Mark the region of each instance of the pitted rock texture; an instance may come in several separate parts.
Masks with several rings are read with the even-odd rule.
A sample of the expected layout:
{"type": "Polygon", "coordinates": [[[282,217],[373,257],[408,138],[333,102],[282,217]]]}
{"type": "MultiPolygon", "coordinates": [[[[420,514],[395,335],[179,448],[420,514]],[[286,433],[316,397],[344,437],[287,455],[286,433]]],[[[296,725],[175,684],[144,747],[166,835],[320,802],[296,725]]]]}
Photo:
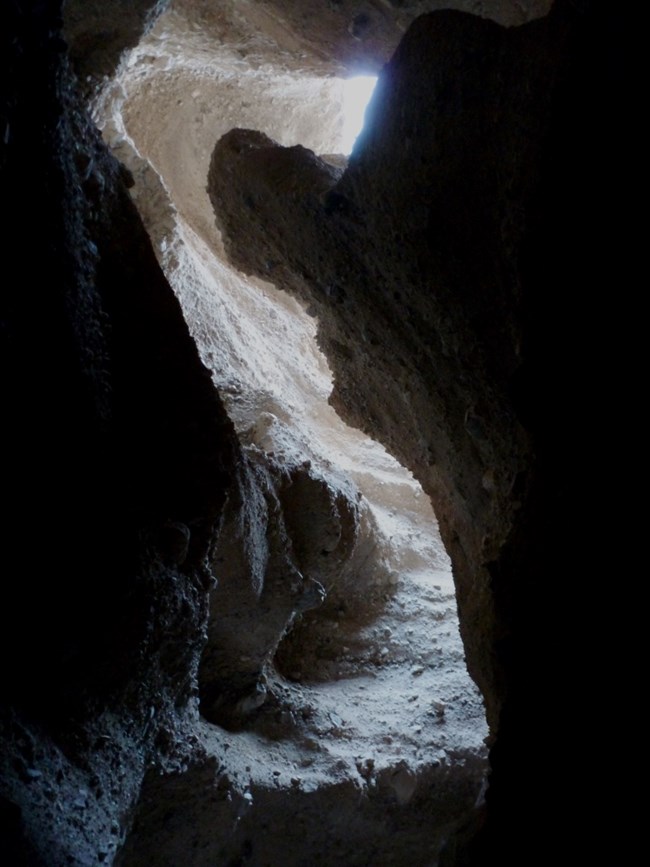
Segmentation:
{"type": "MultiPolygon", "coordinates": [[[[480,699],[467,674],[459,639],[448,562],[428,500],[411,476],[377,444],[344,425],[326,401],[332,382],[326,363],[313,344],[314,316],[267,281],[250,280],[227,265],[205,186],[212,130],[226,129],[229,117],[256,118],[291,142],[305,135],[313,146],[330,150],[336,141],[336,81],[307,77],[294,79],[275,66],[260,75],[255,52],[233,59],[234,43],[213,41],[210,52],[188,6],[172,7],[125,62],[101,103],[105,136],[134,170],[134,193],[202,355],[222,392],[251,464],[238,474],[213,564],[218,583],[211,596],[211,616],[200,678],[201,712],[210,722],[226,727],[234,736],[222,764],[227,773],[245,753],[252,768],[249,785],[265,785],[274,757],[263,748],[264,736],[282,742],[275,770],[309,760],[315,744],[322,755],[310,775],[310,788],[328,790],[333,780],[346,791],[367,793],[369,781],[358,783],[358,756],[381,776],[402,775],[417,789],[443,752],[445,756],[440,784],[448,785],[445,819],[432,804],[432,823],[420,833],[437,847],[449,832],[448,815],[458,823],[481,792],[486,730],[480,699]],[[439,717],[431,702],[447,709],[439,717]],[[456,794],[473,789],[474,799],[456,794]]],[[[383,835],[364,799],[349,808],[367,814],[365,859],[383,835]]],[[[208,847],[215,828],[205,827],[193,831],[208,847]]],[[[308,838],[293,858],[313,858],[308,838]]],[[[398,857],[402,841],[396,836],[385,858],[398,857]]],[[[295,793],[284,778],[278,786],[290,803],[295,793]]],[[[335,814],[323,808],[322,826],[331,826],[335,814]]],[[[341,169],[329,163],[332,183],[340,178],[341,169]]]]}
{"type": "Polygon", "coordinates": [[[208,604],[209,555],[240,446],[190,335],[179,305],[156,261],[151,244],[127,191],[129,175],[107,150],[78,95],[65,52],[58,4],[15,3],[2,6],[0,188],[9,219],[4,229],[5,280],[0,301],[3,444],[11,471],[3,477],[1,519],[8,581],[0,611],[2,682],[0,698],[0,859],[7,864],[74,865],[110,864],[123,841],[147,766],[179,770],[192,749],[191,727],[197,716],[194,692],[208,604]]]}
{"type": "Polygon", "coordinates": [[[545,15],[552,5],[552,0],[405,0],[401,2],[386,0],[307,0],[298,4],[290,0],[242,0],[214,3],[209,0],[172,0],[171,15],[185,18],[191,28],[207,46],[227,46],[242,67],[250,64],[259,69],[272,67],[309,75],[354,74],[377,71],[388,60],[411,23],[423,14],[442,9],[459,9],[496,21],[505,26],[515,26],[545,15]]]}
{"type": "Polygon", "coordinates": [[[112,0],[108,3],[94,0],[65,0],[65,37],[69,47],[71,60],[82,92],[88,97],[92,96],[101,85],[102,80],[113,73],[126,49],[136,45],[162,12],[169,4],[170,0],[112,0]]]}
{"type": "MultiPolygon", "coordinates": [[[[605,181],[602,199],[594,182],[611,149],[622,150],[614,123],[600,140],[598,96],[601,87],[614,102],[623,77],[621,21],[598,4],[557,3],[548,18],[509,30],[457,13],[441,13],[416,20],[381,74],[362,135],[340,182],[331,184],[331,168],[303,148],[279,148],[260,132],[235,128],[215,145],[208,189],[229,255],[241,270],[271,278],[314,307],[319,320],[319,340],[335,373],[334,403],[344,417],[381,439],[411,469],[431,496],[454,567],[462,631],[469,667],[485,695],[493,741],[487,824],[473,844],[449,843],[446,863],[520,864],[523,853],[508,829],[518,826],[540,840],[540,816],[551,802],[557,822],[572,836],[571,853],[580,849],[572,829],[571,791],[558,791],[554,773],[535,775],[523,755],[548,767],[572,767],[587,697],[598,690],[585,669],[581,635],[591,632],[580,559],[589,549],[572,504],[583,501],[590,471],[578,441],[603,369],[599,350],[582,323],[588,288],[601,280],[588,252],[590,239],[598,239],[604,276],[613,280],[625,236],[610,215],[620,212],[622,188],[605,181]],[[558,607],[548,581],[559,581],[566,593],[558,607]],[[567,739],[557,713],[559,706],[574,739],[567,739]],[[597,45],[608,46],[599,64],[597,45]]],[[[531,857],[534,864],[554,859],[550,842],[531,857]]],[[[596,320],[605,322],[604,308],[597,304],[596,320]]],[[[590,774],[583,761],[575,774],[590,774]]]]}
{"type": "Polygon", "coordinates": [[[260,132],[233,130],[218,142],[211,164],[208,187],[219,223],[224,227],[228,252],[239,267],[279,282],[316,307],[320,342],[334,370],[335,389],[331,400],[349,421],[375,435],[413,471],[433,500],[454,565],[463,622],[473,626],[464,633],[471,670],[486,694],[492,724],[497,725],[501,699],[493,666],[493,646],[501,627],[492,608],[490,564],[498,562],[530,485],[531,445],[511,402],[510,387],[520,360],[520,283],[515,255],[525,226],[519,218],[530,191],[537,148],[546,116],[544,102],[554,63],[546,20],[510,31],[466,14],[448,12],[416,21],[382,74],[369,109],[367,126],[340,182],[333,168],[303,147],[281,149],[260,132]],[[469,140],[473,143],[466,162],[461,155],[469,140]]]}
{"type": "Polygon", "coordinates": [[[350,480],[325,478],[312,471],[309,461],[297,466],[276,463],[260,450],[249,448],[245,453],[249,459],[238,476],[238,487],[232,491],[214,559],[218,583],[211,595],[211,615],[208,631],[208,639],[201,663],[202,714],[211,721],[230,726],[263,703],[266,691],[264,684],[279,643],[299,616],[324,604],[365,593],[368,589],[354,556],[359,539],[361,522],[360,494],[350,480]],[[353,569],[355,581],[349,580],[353,569]]]}
{"type": "MultiPolygon", "coordinates": [[[[329,781],[312,784],[312,766],[308,764],[287,769],[281,753],[273,742],[267,748],[277,761],[278,775],[253,783],[246,768],[226,771],[215,763],[194,768],[184,777],[150,777],[145,785],[141,808],[136,817],[133,834],[116,862],[119,866],[152,864],[152,854],[158,867],[174,867],[190,858],[198,865],[248,863],[270,867],[280,864],[295,867],[308,863],[325,867],[337,865],[388,867],[392,864],[435,864],[443,833],[453,827],[459,804],[464,802],[469,811],[474,799],[473,786],[464,787],[470,776],[461,781],[440,762],[420,775],[418,789],[399,761],[381,773],[360,761],[358,780],[338,779],[333,766],[329,781]],[[427,825],[433,812],[439,819],[434,830],[423,840],[420,828],[427,825]],[[228,834],[206,836],[201,831],[209,825],[230,829],[228,834]],[[242,781],[248,782],[242,793],[242,781]]],[[[314,751],[313,762],[318,765],[321,757],[314,751]]]]}

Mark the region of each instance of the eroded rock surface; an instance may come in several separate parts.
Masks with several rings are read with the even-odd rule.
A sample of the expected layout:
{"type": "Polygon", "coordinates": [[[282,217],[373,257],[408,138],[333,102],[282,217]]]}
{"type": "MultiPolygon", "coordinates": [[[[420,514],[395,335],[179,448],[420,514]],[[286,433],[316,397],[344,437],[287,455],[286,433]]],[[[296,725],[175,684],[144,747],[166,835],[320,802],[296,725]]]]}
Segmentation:
{"type": "MultiPolygon", "coordinates": [[[[428,774],[438,765],[447,796],[445,814],[419,833],[435,848],[462,817],[482,793],[486,732],[480,698],[467,673],[459,638],[448,562],[429,503],[412,477],[380,446],[343,424],[326,402],[332,379],[323,357],[314,347],[315,315],[267,281],[246,279],[226,262],[205,185],[213,139],[234,118],[257,119],[288,142],[304,139],[317,149],[337,147],[337,79],[288,75],[293,63],[283,56],[260,73],[259,64],[272,60],[269,47],[255,42],[250,19],[254,6],[234,22],[225,8],[199,24],[191,5],[174,5],[126,61],[95,108],[107,140],[134,173],[134,195],[204,360],[223,395],[248,459],[238,472],[213,564],[218,583],[211,595],[211,615],[200,677],[201,714],[232,732],[227,758],[213,730],[210,740],[223,768],[234,771],[240,753],[247,753],[252,771],[232,788],[273,786],[291,805],[302,789],[275,780],[270,771],[310,761],[316,743],[320,755],[309,776],[310,792],[323,788],[322,826],[332,825],[330,786],[347,793],[349,810],[360,812],[367,840],[359,859],[371,857],[384,833],[367,799],[374,776],[408,778],[425,806],[428,774]],[[358,763],[374,767],[373,774],[359,781],[358,763]],[[267,737],[279,742],[277,756],[264,747],[267,737]]],[[[127,850],[144,859],[143,840],[156,838],[155,824],[132,837],[127,850]]],[[[198,848],[227,845],[214,839],[213,826],[192,828],[198,848]]],[[[332,184],[341,177],[341,160],[328,156],[332,184]]],[[[251,826],[265,821],[258,802],[248,815],[251,826]]],[[[396,858],[403,841],[397,834],[384,858],[396,858]]],[[[292,857],[312,858],[308,836],[292,857]]],[[[143,804],[142,822],[155,822],[156,812],[143,804]]],[[[410,801],[402,794],[401,812],[408,814],[410,801]]]]}
{"type": "Polygon", "coordinates": [[[367,592],[367,581],[354,557],[361,526],[360,494],[349,480],[326,478],[312,470],[309,460],[297,466],[278,464],[259,449],[247,449],[249,462],[244,465],[237,488],[232,493],[215,557],[215,570],[220,580],[211,595],[211,617],[201,670],[202,712],[209,721],[234,725],[266,700],[266,674],[280,642],[293,625],[296,617],[323,605],[334,606],[337,599],[351,599],[367,592]]]}
{"type": "Polygon", "coordinates": [[[0,703],[0,859],[6,864],[87,865],[111,863],[124,838],[147,767],[181,768],[192,744],[191,724],[197,718],[194,689],[208,605],[209,555],[240,446],[191,338],[179,305],[157,263],[150,242],[127,190],[129,175],[108,152],[78,96],[65,53],[58,4],[16,3],[2,7],[2,135],[0,139],[1,196],[9,218],[2,231],[6,274],[1,299],[4,474],[1,517],[7,581],[0,613],[2,680],[0,703]]]}
{"type": "Polygon", "coordinates": [[[208,185],[217,218],[226,231],[227,250],[240,268],[279,281],[317,309],[320,342],[334,370],[335,390],[332,399],[350,421],[379,437],[415,473],[436,504],[447,547],[453,557],[461,611],[471,633],[465,636],[472,670],[488,698],[492,725],[497,723],[500,704],[491,648],[500,627],[488,612],[492,606],[490,564],[496,564],[514,526],[530,482],[531,449],[528,434],[516,416],[509,390],[520,363],[520,283],[515,256],[525,224],[518,219],[530,188],[533,159],[545,116],[543,106],[553,59],[545,21],[512,31],[462,13],[441,13],[418,20],[383,73],[369,110],[369,122],[341,182],[330,166],[304,147],[281,148],[261,133],[235,129],[220,140],[213,155],[208,185]],[[525,67],[525,96],[510,69],[525,67]]]}
{"type": "MultiPolygon", "coordinates": [[[[623,30],[611,4],[560,2],[550,20],[512,31],[450,13],[417,21],[384,72],[367,132],[345,173],[301,146],[282,151],[268,137],[239,129],[221,140],[212,162],[210,192],[236,262],[290,289],[319,320],[320,338],[334,370],[336,406],[404,458],[433,497],[454,566],[464,643],[457,638],[455,596],[440,551],[427,549],[435,584],[405,532],[390,542],[390,508],[353,464],[372,452],[357,440],[342,474],[324,466],[320,444],[284,435],[290,414],[268,381],[253,393],[243,386],[249,336],[234,326],[235,295],[255,307],[276,293],[264,283],[258,296],[214,266],[231,294],[215,320],[198,250],[214,243],[213,215],[176,194],[162,147],[139,151],[117,126],[108,134],[132,172],[109,156],[80,101],[66,61],[58,5],[14,1],[1,11],[0,193],[6,210],[1,365],[7,471],[3,479],[2,691],[0,709],[0,857],[9,865],[188,864],[459,865],[580,863],[602,857],[607,821],[584,833],[576,812],[609,803],[604,764],[583,743],[606,687],[594,648],[604,638],[585,602],[599,592],[584,557],[600,547],[578,522],[594,466],[584,442],[598,437],[593,408],[607,404],[610,354],[602,350],[617,305],[593,288],[624,284],[628,105],[622,110],[623,30]],[[482,703],[457,677],[465,653],[488,703],[493,740],[487,815],[472,813],[484,772],[484,754],[476,738],[482,703]],[[171,292],[125,188],[141,206],[157,254],[176,282],[171,292]],[[351,588],[381,592],[368,608],[345,607],[351,588]],[[354,491],[364,483],[373,519],[354,491]]],[[[357,61],[379,68],[414,15],[438,3],[188,3],[174,4],[208,56],[239,26],[231,54],[244,78],[282,55],[281,72],[346,72],[357,61]]],[[[135,17],[117,21],[124,3],[101,3],[99,25],[83,19],[84,4],[70,4],[68,39],[93,91],[161,4],[126,4],[135,17]]],[[[216,113],[205,100],[179,162],[190,155],[194,132],[210,146],[187,167],[202,192],[213,141],[228,129],[229,106],[247,101],[235,82],[216,113]]],[[[547,11],[544,3],[470,3],[472,11],[513,26],[547,11]]],[[[173,38],[143,72],[144,93],[158,72],[173,79],[173,38]]],[[[145,99],[124,100],[125,127],[144,115],[145,99]]],[[[409,477],[395,484],[396,499],[411,505],[418,492],[409,477]]]]}
{"type": "MultiPolygon", "coordinates": [[[[319,340],[334,370],[333,401],[344,417],[380,439],[409,467],[431,495],[453,563],[467,663],[484,693],[494,740],[487,829],[472,857],[483,863],[517,863],[522,855],[506,829],[519,824],[535,836],[536,811],[552,801],[562,827],[571,828],[572,796],[556,793],[553,773],[530,782],[531,769],[521,758],[529,748],[549,765],[573,763],[571,748],[555,715],[560,694],[577,739],[583,690],[568,667],[584,595],[573,583],[579,568],[570,498],[578,502],[587,472],[575,437],[597,377],[580,377],[581,387],[563,372],[573,367],[573,335],[579,334],[587,283],[581,269],[591,236],[607,246],[605,209],[619,200],[612,186],[602,200],[589,184],[607,150],[589,142],[589,131],[598,139],[597,81],[612,95],[620,75],[615,44],[601,68],[595,47],[608,29],[608,14],[596,6],[557,3],[549,18],[508,30],[463,14],[443,12],[416,20],[382,73],[369,110],[367,126],[339,183],[331,184],[331,168],[303,147],[279,148],[261,132],[235,128],[217,143],[211,162],[209,191],[230,255],[239,268],[274,280],[314,307],[319,318],[319,340]],[[559,577],[568,589],[561,615],[545,589],[550,576],[559,577]],[[525,790],[533,799],[526,805],[516,797],[525,790]]],[[[587,336],[580,344],[598,369],[598,351],[587,336]]],[[[615,257],[607,256],[607,274],[613,274],[615,257]]],[[[449,858],[469,857],[449,848],[449,858]]]]}

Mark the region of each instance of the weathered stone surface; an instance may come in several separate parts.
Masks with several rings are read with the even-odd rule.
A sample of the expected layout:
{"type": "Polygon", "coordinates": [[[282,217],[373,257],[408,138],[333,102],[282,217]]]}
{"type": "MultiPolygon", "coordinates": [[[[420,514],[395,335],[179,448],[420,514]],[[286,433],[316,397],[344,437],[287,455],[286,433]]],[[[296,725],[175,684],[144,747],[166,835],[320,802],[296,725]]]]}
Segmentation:
{"type": "Polygon", "coordinates": [[[506,26],[518,25],[547,13],[553,0],[418,0],[391,2],[387,0],[306,0],[297,4],[291,0],[258,0],[246,3],[213,3],[209,0],[174,0],[173,11],[186,17],[193,27],[215,43],[227,43],[237,47],[243,57],[251,57],[260,65],[268,64],[308,74],[345,74],[376,73],[391,55],[411,23],[420,15],[442,9],[461,9],[496,21],[506,26]]]}
{"type": "MultiPolygon", "coordinates": [[[[626,859],[610,796],[608,761],[585,747],[585,736],[600,720],[608,687],[603,624],[589,604],[603,589],[595,585],[602,500],[593,483],[594,468],[621,455],[601,433],[600,407],[618,408],[612,368],[620,299],[598,289],[627,286],[628,190],[633,188],[622,17],[612,4],[559,2],[553,19],[512,32],[450,14],[420,20],[385,71],[371,126],[344,178],[304,149],[279,150],[256,133],[235,132],[221,142],[210,185],[239,263],[281,281],[319,310],[322,343],[336,369],[336,405],[383,439],[413,467],[433,497],[453,557],[466,652],[488,701],[493,733],[488,808],[447,844],[444,867],[599,862],[609,826],[626,859]],[[608,812],[590,839],[576,815],[598,799],[608,812]]],[[[311,524],[302,525],[303,502],[318,503],[315,536],[334,540],[332,499],[319,478],[296,469],[299,497],[282,500],[284,469],[249,483],[238,445],[125,190],[130,175],[108,156],[77,98],[65,63],[58,7],[15,0],[0,12],[0,198],[9,217],[4,229],[5,271],[1,311],[3,430],[8,469],[3,479],[2,695],[0,709],[0,855],[12,865],[113,864],[149,864],[291,863],[306,838],[338,867],[358,842],[359,863],[388,864],[396,840],[409,866],[435,859],[443,838],[474,800],[482,759],[469,749],[428,762],[414,790],[412,769],[397,758],[381,769],[360,759],[357,787],[310,741],[319,777],[307,766],[253,783],[243,754],[224,771],[231,734],[198,721],[197,670],[205,636],[211,568],[225,550],[234,574],[259,575],[258,590],[273,576],[243,549],[257,538],[264,560],[270,507],[281,502],[276,565],[312,575],[311,524]],[[216,529],[228,486],[237,486],[254,531],[215,551],[216,529]],[[437,823],[424,849],[422,831],[448,808],[455,791],[449,827],[437,823]],[[374,835],[354,809],[366,797],[374,835]],[[324,772],[332,775],[331,789],[317,788],[324,772]]],[[[260,58],[283,46],[294,69],[347,67],[363,44],[374,64],[396,32],[392,22],[378,39],[376,25],[386,9],[415,10],[407,3],[330,3],[338,17],[319,25],[326,4],[254,4],[255,11],[278,26],[260,58]]],[[[321,731],[345,741],[348,723],[335,710],[304,725],[292,717],[296,694],[278,679],[251,732],[273,751],[288,731],[321,731]]],[[[325,605],[279,648],[281,670],[290,673],[298,657],[316,660],[325,644],[307,640],[329,628],[325,605]]],[[[256,647],[255,679],[298,604],[272,592],[272,612],[256,647]]],[[[93,75],[108,73],[129,37],[119,36],[105,65],[89,49],[104,39],[94,26],[72,44],[93,75]]],[[[443,730],[455,709],[433,693],[426,725],[443,730]]],[[[223,643],[215,605],[208,647],[236,648],[237,629],[223,643]]],[[[507,23],[520,23],[536,5],[516,3],[507,23]]],[[[225,527],[246,521],[232,500],[225,527]]],[[[256,593],[254,580],[239,588],[242,606],[256,593]]],[[[211,3],[194,20],[209,29],[211,3]]],[[[424,666],[413,666],[413,683],[422,683],[424,666]]],[[[354,512],[354,496],[340,510],[354,512]]]]}
{"type": "Polygon", "coordinates": [[[543,106],[554,59],[545,21],[512,31],[461,13],[441,13],[418,20],[383,73],[370,109],[369,123],[340,183],[334,169],[304,148],[281,149],[260,133],[234,130],[218,142],[211,165],[209,188],[219,222],[226,231],[227,249],[239,267],[280,281],[317,308],[319,339],[335,371],[334,403],[352,423],[377,436],[411,469],[432,497],[454,565],[470,666],[486,695],[492,724],[496,725],[501,702],[492,652],[500,626],[492,610],[491,565],[498,561],[526,498],[532,454],[527,432],[517,418],[508,390],[521,360],[521,288],[516,255],[524,228],[519,219],[530,193],[546,111],[543,106]]]}
{"type": "Polygon", "coordinates": [[[213,562],[218,581],[211,594],[211,616],[200,670],[201,714],[207,719],[233,729],[244,727],[248,715],[262,705],[267,696],[266,683],[282,641],[280,668],[286,672],[303,671],[305,678],[317,680],[321,676],[322,660],[318,658],[319,620],[333,618],[368,621],[376,615],[390,586],[390,573],[381,558],[378,533],[367,503],[352,481],[336,471],[316,470],[309,461],[300,463],[278,462],[259,449],[250,446],[231,492],[213,562]],[[306,615],[308,620],[302,629],[299,625],[306,615]]]}
{"type": "Polygon", "coordinates": [[[2,132],[0,139],[0,193],[7,216],[3,239],[5,276],[1,302],[2,342],[3,448],[10,471],[3,477],[1,518],[6,582],[0,614],[2,681],[0,712],[1,853],[10,852],[15,864],[110,864],[122,840],[147,764],[179,768],[188,749],[188,727],[196,711],[193,696],[207,610],[208,559],[238,448],[232,428],[193,343],[176,300],[157,263],[148,238],[127,192],[125,171],[107,152],[78,97],[64,52],[58,4],[14,3],[2,6],[2,132]]]}
{"type": "MultiPolygon", "coordinates": [[[[540,841],[540,817],[552,802],[556,821],[570,833],[573,806],[569,789],[558,793],[554,773],[537,776],[525,756],[536,766],[571,765],[590,679],[577,686],[573,665],[576,627],[590,634],[589,617],[580,614],[585,601],[571,503],[579,502],[589,473],[578,444],[590,394],[595,400],[599,352],[581,325],[589,284],[600,279],[587,251],[596,238],[604,255],[601,265],[612,280],[623,236],[612,224],[609,208],[621,214],[621,189],[605,181],[602,198],[591,186],[611,148],[621,153],[615,132],[599,137],[599,87],[613,99],[622,76],[622,43],[615,15],[596,4],[558,3],[549,18],[511,31],[456,13],[442,13],[417,20],[382,73],[368,116],[369,121],[341,181],[331,184],[331,168],[302,148],[280,149],[260,133],[235,129],[216,143],[208,188],[233,261],[243,270],[270,277],[313,305],[320,321],[319,339],[335,371],[334,403],[344,416],[379,438],[411,468],[431,495],[454,566],[462,630],[469,665],[486,699],[494,739],[487,825],[470,854],[449,851],[450,863],[520,863],[522,856],[508,829],[519,827],[540,841]],[[559,603],[548,589],[550,581],[561,581],[564,593],[559,603]],[[559,700],[571,737],[566,739],[557,716],[559,700]],[[597,45],[607,45],[609,28],[614,36],[599,66],[597,45]],[[574,378],[576,351],[583,360],[574,378]]],[[[544,844],[535,857],[553,857],[544,844]]]]}
{"type": "Polygon", "coordinates": [[[369,774],[372,783],[367,789],[355,781],[337,779],[334,770],[329,781],[315,789],[308,786],[309,770],[299,769],[293,772],[294,785],[285,785],[277,777],[266,785],[250,786],[242,797],[237,778],[207,762],[183,776],[149,777],[132,836],[116,864],[138,867],[150,864],[154,852],[158,867],[174,867],[190,857],[196,865],[244,863],[298,867],[308,861],[320,867],[378,865],[431,863],[440,845],[440,835],[453,826],[459,802],[471,807],[473,791],[442,766],[431,770],[422,781],[422,789],[411,794],[407,811],[399,799],[407,790],[403,769],[396,767],[384,775],[369,774]],[[432,814],[437,816],[436,827],[423,845],[421,831],[430,821],[432,814]],[[228,829],[228,833],[207,835],[204,830],[209,827],[228,829]]]}
{"type": "Polygon", "coordinates": [[[65,0],[65,36],[81,91],[87,96],[93,95],[103,78],[113,73],[125,51],[136,45],[158,16],[169,4],[169,0],[91,0],[65,0]]]}

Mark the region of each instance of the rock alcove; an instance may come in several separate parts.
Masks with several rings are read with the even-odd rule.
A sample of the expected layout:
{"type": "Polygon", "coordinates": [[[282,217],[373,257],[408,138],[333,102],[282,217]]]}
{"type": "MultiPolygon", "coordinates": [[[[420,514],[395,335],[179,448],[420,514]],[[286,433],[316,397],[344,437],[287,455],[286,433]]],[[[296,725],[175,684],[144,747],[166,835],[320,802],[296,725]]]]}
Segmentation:
{"type": "Polygon", "coordinates": [[[4,863],[40,867],[75,865],[461,865],[584,863],[590,840],[575,824],[576,794],[589,788],[591,762],[576,751],[602,684],[590,680],[592,636],[584,607],[585,544],[576,545],[575,502],[584,503],[590,473],[582,439],[608,381],[599,368],[604,313],[591,289],[600,282],[619,286],[625,230],[626,112],[604,125],[602,105],[615,106],[624,90],[624,32],[616,11],[596,2],[457,2],[160,2],[13,2],[0,11],[0,194],[10,219],[5,227],[6,275],[16,275],[2,294],[1,325],[5,448],[14,471],[4,478],[2,522],[7,579],[0,616],[3,667],[0,713],[0,851],[4,863]],[[381,73],[368,126],[346,165],[316,133],[305,103],[353,66],[381,73]],[[442,547],[430,540],[407,549],[391,512],[398,499],[419,531],[430,497],[454,574],[454,603],[442,547]],[[297,387],[283,378],[296,340],[308,365],[291,374],[333,405],[293,400],[297,387]],[[334,410],[355,432],[347,457],[324,416],[334,410]],[[485,761],[480,724],[484,705],[489,729],[489,786],[482,801],[485,761]],[[456,607],[462,640],[449,634],[443,660],[425,637],[455,630],[456,607]],[[287,334],[281,363],[267,335],[287,334]],[[563,591],[561,609],[547,589],[549,574],[563,591]],[[413,580],[434,558],[436,580],[413,580]],[[398,477],[390,452],[413,474],[398,477]],[[359,471],[361,451],[376,475],[359,471]]]}

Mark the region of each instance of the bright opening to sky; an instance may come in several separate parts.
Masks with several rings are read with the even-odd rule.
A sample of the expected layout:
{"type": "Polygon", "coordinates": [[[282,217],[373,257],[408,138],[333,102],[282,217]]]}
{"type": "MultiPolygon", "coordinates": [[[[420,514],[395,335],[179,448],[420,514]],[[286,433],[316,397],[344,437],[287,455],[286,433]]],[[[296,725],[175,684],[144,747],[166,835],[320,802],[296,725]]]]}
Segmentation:
{"type": "Polygon", "coordinates": [[[377,76],[357,76],[344,81],[343,89],[343,125],[341,145],[341,151],[345,154],[351,153],[355,140],[363,128],[365,111],[374,90],[377,80],[377,76]]]}

